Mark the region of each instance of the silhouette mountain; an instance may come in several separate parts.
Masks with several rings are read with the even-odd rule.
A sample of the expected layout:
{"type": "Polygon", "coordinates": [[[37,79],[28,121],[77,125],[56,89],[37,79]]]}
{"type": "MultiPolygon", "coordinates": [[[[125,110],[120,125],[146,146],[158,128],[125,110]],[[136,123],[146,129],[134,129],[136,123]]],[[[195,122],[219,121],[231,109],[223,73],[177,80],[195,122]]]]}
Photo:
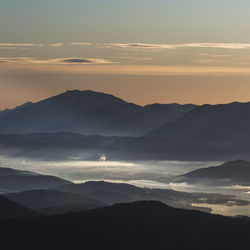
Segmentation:
{"type": "Polygon", "coordinates": [[[81,184],[72,184],[60,186],[55,189],[65,192],[73,193],[79,195],[86,197],[92,197],[92,199],[98,200],[105,203],[112,204],[122,202],[128,202],[140,199],[140,196],[143,194],[142,189],[136,187],[131,185],[125,184],[119,184],[106,182],[102,181],[98,182],[97,182],[92,181],[81,184]]]}
{"type": "Polygon", "coordinates": [[[90,90],[86,91],[72,90],[74,91],[69,91],[36,103],[21,107],[5,114],[6,115],[1,114],[0,131],[7,133],[27,133],[34,132],[75,131],[82,132],[88,134],[98,130],[98,128],[111,121],[136,110],[140,106],[128,103],[111,95],[95,92],[90,90]]]}
{"type": "Polygon", "coordinates": [[[48,189],[56,187],[61,185],[65,185],[71,183],[71,182],[61,179],[57,177],[45,175],[42,175],[31,172],[23,171],[16,170],[8,168],[1,168],[0,166],[0,192],[4,193],[13,192],[17,192],[32,189],[39,189],[44,188],[48,189]]]}
{"type": "Polygon", "coordinates": [[[0,112],[0,133],[7,133],[64,132],[82,133],[80,134],[91,135],[97,134],[108,136],[162,136],[170,138],[180,138],[185,140],[198,141],[203,140],[211,142],[221,142],[234,143],[240,141],[250,141],[249,135],[250,119],[250,103],[240,103],[236,102],[228,104],[195,106],[191,104],[187,105],[171,104],[156,104],[144,106],[145,107],[126,102],[121,99],[111,95],[88,90],[86,91],[72,90],[33,104],[29,102],[14,109],[0,112]]]}
{"type": "Polygon", "coordinates": [[[183,116],[155,130],[147,135],[154,136],[161,136],[170,137],[187,138],[191,140],[198,140],[221,141],[226,141],[230,143],[241,140],[245,141],[249,141],[250,115],[250,102],[246,103],[241,103],[235,102],[235,103],[215,105],[207,105],[199,106],[187,113],[183,116]]]}
{"type": "Polygon", "coordinates": [[[39,213],[36,212],[21,205],[8,199],[8,198],[1,196],[0,197],[0,220],[5,220],[15,218],[26,217],[30,217],[37,216],[39,213]]]}
{"type": "Polygon", "coordinates": [[[23,104],[14,108],[15,109],[7,109],[0,111],[0,119],[1,117],[2,116],[3,116],[9,113],[16,112],[14,111],[20,110],[34,103],[30,102],[27,102],[23,104]]]}
{"type": "Polygon", "coordinates": [[[114,205],[110,207],[101,208],[80,213],[75,213],[64,215],[7,221],[0,223],[1,245],[4,249],[79,249],[83,248],[88,249],[173,249],[177,250],[188,249],[202,249],[206,250],[211,249],[249,249],[250,245],[249,236],[250,222],[246,220],[236,219],[194,211],[175,209],[156,201],[142,201],[140,202],[114,205]]]}
{"type": "Polygon", "coordinates": [[[132,185],[120,183],[112,183],[101,181],[97,182],[92,181],[82,184],[72,184],[60,186],[55,189],[65,192],[71,193],[82,196],[86,198],[97,200],[103,203],[110,204],[129,202],[143,200],[155,200],[163,202],[174,207],[179,207],[187,209],[196,209],[209,212],[211,211],[208,209],[196,208],[192,206],[192,203],[202,203],[204,199],[209,203],[214,204],[225,204],[230,201],[240,206],[249,204],[249,202],[244,200],[239,199],[231,195],[214,194],[198,193],[188,193],[165,189],[160,189],[140,188],[132,185]]]}
{"type": "Polygon", "coordinates": [[[104,207],[104,205],[100,205],[100,203],[97,204],[91,203],[87,204],[75,204],[56,206],[42,208],[37,211],[41,213],[41,214],[50,216],[53,215],[59,215],[76,212],[81,212],[85,211],[102,207],[104,207]]]}
{"type": "Polygon", "coordinates": [[[110,135],[131,136],[141,136],[145,134],[150,131],[159,127],[182,116],[196,107],[196,105],[189,104],[185,105],[175,104],[155,104],[149,105],[142,107],[135,112],[133,112],[107,125],[103,128],[106,132],[105,135],[110,135]]]}
{"type": "Polygon", "coordinates": [[[16,202],[26,207],[30,208],[34,210],[37,210],[49,207],[57,207],[69,205],[87,205],[95,207],[100,207],[105,205],[105,204],[95,200],[74,194],[60,191],[52,190],[28,190],[30,191],[26,191],[17,193],[13,193],[5,194],[4,196],[11,200],[16,202]]]}
{"type": "Polygon", "coordinates": [[[180,105],[176,104],[162,105],[159,104],[142,107],[141,106],[126,102],[121,99],[111,95],[88,90],[86,91],[72,90],[41,101],[36,103],[28,103],[11,110],[7,110],[0,113],[0,132],[5,133],[21,133],[44,132],[60,132],[62,131],[80,133],[88,135],[98,134],[101,135],[141,135],[154,129],[178,117],[191,110],[196,105],[180,105]]]}
{"type": "Polygon", "coordinates": [[[213,167],[204,168],[193,171],[181,176],[177,177],[180,181],[189,182],[215,182],[220,183],[223,185],[227,184],[250,185],[250,162],[242,160],[237,160],[233,161],[227,162],[219,166],[213,167]]]}

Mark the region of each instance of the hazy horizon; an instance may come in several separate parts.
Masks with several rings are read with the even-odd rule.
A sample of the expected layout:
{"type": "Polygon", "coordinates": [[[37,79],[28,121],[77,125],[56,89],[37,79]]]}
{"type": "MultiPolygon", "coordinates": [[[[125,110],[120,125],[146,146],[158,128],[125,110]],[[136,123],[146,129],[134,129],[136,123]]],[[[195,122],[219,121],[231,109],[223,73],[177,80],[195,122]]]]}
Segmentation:
{"type": "Polygon", "coordinates": [[[110,0],[102,2],[96,0],[88,1],[75,0],[71,1],[36,1],[26,0],[20,1],[2,1],[0,11],[0,28],[1,32],[0,47],[0,87],[1,109],[13,107],[29,101],[37,101],[64,91],[68,89],[92,89],[96,91],[109,93],[131,102],[142,105],[158,102],[163,103],[180,103],[209,104],[226,103],[237,101],[245,102],[250,100],[250,63],[249,59],[250,45],[249,27],[248,23],[250,3],[245,0],[236,1],[230,0],[212,1],[166,1],[162,0],[152,1],[131,0],[125,1],[118,1],[110,0]]]}
{"type": "Polygon", "coordinates": [[[43,97],[42,96],[40,100],[39,97],[35,99],[33,98],[29,99],[25,99],[23,102],[14,104],[9,106],[0,106],[0,110],[11,109],[20,106],[29,102],[36,103],[64,93],[68,91],[90,91],[102,93],[114,96],[119,98],[127,102],[136,104],[143,107],[144,106],[156,104],[182,104],[180,105],[192,104],[200,106],[201,105],[218,105],[222,104],[239,103],[246,103],[250,102],[250,97],[249,100],[242,101],[234,100],[217,103],[211,102],[212,103],[203,102],[205,103],[185,102],[173,102],[175,101],[169,102],[160,102],[156,100],[154,101],[156,102],[142,102],[142,103],[134,101],[128,99],[132,99],[128,97],[127,99],[113,93],[109,93],[109,92],[95,90],[89,89],[66,89],[61,91],[60,91],[52,95],[48,95],[43,97]]]}

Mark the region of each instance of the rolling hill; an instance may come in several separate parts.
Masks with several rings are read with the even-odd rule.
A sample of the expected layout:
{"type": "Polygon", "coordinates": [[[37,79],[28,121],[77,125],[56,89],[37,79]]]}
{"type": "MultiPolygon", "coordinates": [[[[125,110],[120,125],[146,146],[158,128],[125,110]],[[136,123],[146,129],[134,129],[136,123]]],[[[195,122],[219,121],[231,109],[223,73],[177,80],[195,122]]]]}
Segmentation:
{"type": "Polygon", "coordinates": [[[30,191],[26,191],[17,193],[13,193],[5,194],[4,196],[11,200],[16,202],[24,206],[34,210],[38,210],[50,207],[56,207],[72,205],[86,205],[96,207],[100,207],[106,205],[96,200],[95,200],[74,194],[60,191],[52,190],[28,190],[30,191]]]}
{"type": "Polygon", "coordinates": [[[0,166],[0,192],[4,193],[13,192],[18,192],[31,189],[41,189],[43,188],[48,189],[67,184],[71,183],[71,182],[61,179],[57,177],[46,175],[42,175],[31,172],[23,171],[16,170],[8,168],[1,168],[0,166]]]}
{"type": "Polygon", "coordinates": [[[223,185],[250,185],[250,162],[242,160],[237,160],[233,161],[227,162],[219,166],[200,169],[193,171],[181,176],[177,177],[178,181],[189,182],[201,182],[205,183],[208,182],[212,182],[223,185]]]}
{"type": "Polygon", "coordinates": [[[31,217],[38,216],[39,214],[39,213],[25,207],[13,201],[12,201],[5,197],[1,196],[0,197],[0,220],[4,220],[16,218],[27,217],[31,217]]]}
{"type": "Polygon", "coordinates": [[[249,205],[248,201],[239,199],[232,195],[215,194],[199,193],[194,193],[180,192],[172,190],[164,189],[160,189],[140,188],[132,185],[120,183],[112,183],[101,181],[97,182],[92,181],[81,184],[72,184],[60,186],[55,189],[58,190],[82,196],[86,198],[97,200],[103,203],[110,204],[138,201],[151,200],[155,200],[163,202],[174,207],[189,209],[196,209],[205,211],[210,212],[210,209],[204,209],[192,206],[192,203],[203,203],[204,200],[211,204],[225,204],[232,202],[239,206],[249,205]]]}
{"type": "Polygon", "coordinates": [[[90,249],[173,249],[177,250],[188,249],[202,249],[206,250],[211,249],[249,249],[250,245],[249,237],[250,225],[249,221],[204,213],[196,211],[191,211],[179,209],[175,209],[156,201],[143,201],[133,203],[119,204],[108,207],[83,212],[57,216],[43,217],[31,219],[22,219],[3,222],[0,223],[1,245],[4,249],[54,249],[58,250],[67,249],[79,249],[83,248],[90,249]]]}

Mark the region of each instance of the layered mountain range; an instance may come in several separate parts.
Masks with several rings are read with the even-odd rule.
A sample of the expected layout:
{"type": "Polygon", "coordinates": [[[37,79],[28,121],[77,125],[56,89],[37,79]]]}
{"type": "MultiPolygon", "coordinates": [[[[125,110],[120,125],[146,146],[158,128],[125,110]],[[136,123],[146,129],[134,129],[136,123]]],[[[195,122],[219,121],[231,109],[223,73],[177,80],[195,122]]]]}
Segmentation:
{"type": "Polygon", "coordinates": [[[190,183],[201,183],[206,184],[204,183],[210,184],[212,183],[218,185],[243,185],[248,186],[250,183],[250,162],[242,160],[234,160],[236,161],[227,162],[222,164],[218,166],[213,166],[206,168],[199,169],[177,177],[174,180],[178,181],[190,183]]]}
{"type": "Polygon", "coordinates": [[[96,159],[97,154],[107,153],[111,159],[141,160],[150,159],[219,160],[231,160],[237,158],[249,159],[250,133],[250,103],[235,103],[215,105],[205,105],[199,106],[191,104],[184,105],[176,104],[155,104],[144,106],[133,104],[111,95],[88,90],[86,91],[72,90],[36,103],[29,102],[18,107],[0,112],[0,147],[3,152],[10,149],[12,155],[17,154],[39,157],[78,157],[83,151],[89,155],[88,159],[96,159]]]}
{"type": "Polygon", "coordinates": [[[187,138],[219,140],[236,139],[245,139],[249,131],[250,123],[250,103],[235,103],[215,105],[205,105],[199,106],[191,104],[186,105],[174,104],[155,104],[144,106],[133,104],[111,95],[88,90],[86,91],[73,90],[58,95],[35,103],[29,102],[15,108],[6,110],[0,112],[0,133],[23,133],[46,132],[68,132],[81,133],[87,135],[91,135],[96,134],[100,135],[123,136],[146,136],[183,137],[187,138]]]}
{"type": "MultiPolygon", "coordinates": [[[[250,228],[249,218],[240,216],[232,218],[200,212],[193,209],[211,212],[208,208],[194,207],[193,204],[206,202],[212,204],[243,206],[249,205],[249,201],[240,199],[232,195],[205,193],[188,193],[162,189],[141,188],[122,183],[94,182],[89,182],[81,184],[76,184],[54,177],[52,184],[50,176],[45,176],[30,172],[6,168],[0,168],[0,176],[16,184],[8,190],[5,183],[1,180],[0,189],[5,191],[0,197],[0,221],[1,247],[5,249],[69,249],[73,248],[106,249],[165,249],[166,245],[172,249],[248,249],[250,245],[248,237],[250,228]],[[43,183],[38,182],[37,177],[43,177],[43,183]],[[13,189],[20,189],[14,193],[13,189]],[[17,184],[16,175],[19,179],[17,184]],[[29,184],[24,186],[25,181],[29,184]]],[[[185,175],[182,177],[201,178],[223,178],[234,175],[234,173],[249,170],[250,163],[240,160],[229,162],[217,167],[196,170],[185,175]]]]}
{"type": "MultiPolygon", "coordinates": [[[[3,203],[8,205],[11,201],[36,212],[42,214],[60,214],[68,212],[82,211],[99,207],[120,203],[137,201],[142,200],[157,200],[175,207],[189,209],[196,209],[208,212],[212,211],[208,208],[196,207],[191,204],[201,203],[205,200],[211,204],[223,204],[225,205],[233,203],[238,206],[250,205],[247,200],[240,199],[232,195],[201,193],[193,193],[181,192],[168,189],[158,189],[142,188],[123,183],[110,183],[102,181],[91,181],[80,184],[75,184],[69,181],[52,176],[47,175],[43,175],[11,169],[4,168],[0,168],[2,170],[1,177],[8,179],[7,183],[0,178],[0,189],[3,199],[3,203]],[[29,179],[25,178],[29,175],[29,179]]],[[[4,204],[0,208],[0,215],[6,211],[4,204]]]]}
{"type": "Polygon", "coordinates": [[[38,189],[46,187],[48,189],[58,187],[56,186],[63,185],[71,183],[70,182],[60,178],[53,176],[47,175],[43,175],[32,172],[24,171],[17,170],[9,168],[4,168],[0,167],[0,191],[1,193],[8,192],[16,192],[33,189],[38,189]]]}
{"type": "Polygon", "coordinates": [[[1,246],[5,249],[54,249],[58,250],[67,249],[79,249],[83,248],[92,249],[164,249],[168,248],[177,250],[186,249],[249,249],[250,245],[249,238],[250,223],[246,220],[240,219],[234,219],[216,215],[212,215],[196,211],[191,211],[173,208],[156,201],[142,201],[132,203],[120,204],[82,212],[53,216],[17,219],[8,221],[0,222],[1,246]]]}
{"type": "Polygon", "coordinates": [[[168,104],[163,105],[159,104],[148,105],[144,107],[126,102],[114,96],[107,94],[95,92],[89,90],[85,91],[73,90],[75,91],[69,91],[36,103],[30,102],[18,107],[0,112],[0,133],[23,133],[46,132],[68,132],[81,133],[87,135],[91,135],[95,134],[102,135],[113,135],[122,136],[126,135],[133,136],[140,136],[150,132],[155,129],[162,126],[171,121],[175,120],[196,107],[196,105],[190,105],[168,104]]]}

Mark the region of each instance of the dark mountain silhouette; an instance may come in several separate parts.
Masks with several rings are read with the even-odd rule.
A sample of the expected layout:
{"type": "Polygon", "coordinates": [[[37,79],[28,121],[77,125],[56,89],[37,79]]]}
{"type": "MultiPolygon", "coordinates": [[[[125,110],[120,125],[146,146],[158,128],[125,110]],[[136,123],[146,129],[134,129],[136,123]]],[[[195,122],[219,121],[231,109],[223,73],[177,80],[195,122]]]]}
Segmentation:
{"type": "Polygon", "coordinates": [[[107,132],[104,134],[109,135],[132,136],[141,136],[145,134],[150,131],[159,127],[182,116],[196,107],[196,105],[189,104],[185,105],[175,104],[154,104],[145,106],[139,109],[135,112],[133,112],[107,125],[103,128],[107,132]]]}
{"type": "Polygon", "coordinates": [[[29,105],[33,104],[32,102],[28,102],[23,104],[19,106],[18,106],[13,109],[7,109],[0,111],[0,119],[1,117],[2,116],[3,116],[7,114],[12,113],[18,110],[20,110],[24,108],[29,106],[29,105]]]}
{"type": "Polygon", "coordinates": [[[102,181],[98,182],[94,182],[90,181],[92,182],[88,182],[81,184],[73,184],[61,186],[56,189],[61,191],[68,192],[84,196],[85,197],[92,197],[92,199],[95,199],[105,203],[112,204],[120,202],[128,202],[134,200],[138,200],[143,193],[141,189],[131,185],[125,184],[120,184],[110,183],[102,181]]]}
{"type": "Polygon", "coordinates": [[[0,132],[5,133],[58,132],[65,131],[90,135],[97,134],[101,135],[132,136],[140,136],[144,135],[155,136],[164,136],[170,138],[179,138],[197,141],[221,142],[234,143],[238,141],[250,141],[249,135],[250,119],[250,103],[235,103],[215,105],[205,105],[201,106],[191,105],[168,104],[162,105],[160,104],[148,105],[144,107],[126,102],[114,96],[89,90],[85,91],[73,90],[58,95],[36,103],[27,103],[11,110],[5,110],[0,113],[0,132]]]}
{"type": "Polygon", "coordinates": [[[235,102],[235,103],[215,105],[207,105],[199,106],[187,113],[183,116],[170,123],[166,124],[160,128],[154,130],[147,135],[154,136],[162,136],[171,137],[188,138],[191,140],[221,141],[225,141],[229,143],[233,143],[241,140],[249,142],[250,114],[250,103],[241,103],[235,102]]]}
{"type": "Polygon", "coordinates": [[[26,171],[11,169],[13,168],[6,168],[0,167],[0,176],[14,175],[19,176],[35,176],[38,174],[31,172],[26,171]]]}
{"type": "Polygon", "coordinates": [[[1,115],[0,131],[7,133],[27,133],[41,131],[39,132],[68,131],[76,131],[88,134],[96,131],[101,127],[108,123],[140,108],[139,106],[128,103],[111,95],[90,91],[81,91],[75,90],[73,91],[68,91],[61,94],[33,104],[27,105],[1,115]]]}
{"type": "Polygon", "coordinates": [[[57,216],[13,220],[0,223],[1,245],[3,249],[82,249],[173,249],[177,250],[188,249],[202,249],[206,250],[211,249],[249,249],[250,245],[249,236],[250,224],[247,220],[235,219],[194,211],[171,208],[159,202],[149,201],[144,201],[135,203],[119,204],[112,206],[83,212],[57,216]]]}
{"type": "Polygon", "coordinates": [[[38,210],[38,212],[39,212],[44,215],[50,215],[48,216],[55,215],[60,215],[75,212],[81,212],[85,211],[102,207],[104,207],[104,205],[99,205],[92,203],[94,204],[89,203],[91,204],[75,204],[58,206],[50,207],[46,207],[38,210]]]}
{"type": "Polygon", "coordinates": [[[193,207],[191,203],[200,203],[206,200],[212,204],[226,204],[233,201],[235,205],[241,206],[248,205],[249,201],[242,200],[230,195],[215,194],[191,193],[179,192],[171,190],[141,188],[126,184],[110,183],[101,181],[99,182],[89,182],[82,184],[70,184],[57,187],[56,190],[32,190],[16,193],[5,194],[4,196],[28,208],[39,211],[46,214],[60,214],[68,212],[82,211],[93,208],[102,207],[108,204],[113,204],[123,202],[128,202],[142,200],[158,200],[175,207],[179,207],[187,209],[197,209],[202,211],[211,212],[210,208],[193,207]]]}
{"type": "MultiPolygon", "coordinates": [[[[94,199],[107,204],[113,204],[123,202],[129,202],[143,200],[155,200],[160,201],[172,206],[184,208],[193,209],[192,203],[202,203],[205,199],[208,203],[213,204],[227,204],[227,202],[233,202],[237,205],[241,206],[248,205],[249,201],[241,200],[231,195],[214,194],[198,193],[192,193],[180,192],[172,190],[164,189],[156,189],[142,188],[136,187],[132,185],[126,184],[110,183],[102,181],[96,182],[91,181],[83,184],[71,184],[57,187],[56,189],[65,192],[76,194],[82,196],[86,198],[94,199]]],[[[209,209],[196,208],[196,209],[210,212],[209,209]]]]}
{"type": "Polygon", "coordinates": [[[36,215],[40,214],[36,212],[21,205],[13,201],[12,201],[5,197],[1,196],[0,197],[0,220],[5,220],[13,218],[28,217],[38,216],[36,215]]]}
{"type": "Polygon", "coordinates": [[[21,171],[8,168],[0,168],[0,192],[8,193],[9,192],[17,192],[32,189],[44,189],[42,188],[48,189],[67,184],[72,183],[70,182],[53,176],[43,175],[25,171],[21,171]]]}
{"type": "Polygon", "coordinates": [[[215,182],[223,184],[221,185],[229,184],[250,185],[250,162],[242,160],[234,160],[236,161],[227,162],[219,166],[200,169],[193,171],[181,176],[177,177],[178,180],[188,182],[215,182]]]}
{"type": "Polygon", "coordinates": [[[60,191],[52,190],[28,190],[30,191],[26,191],[17,193],[13,193],[5,194],[4,196],[11,200],[16,202],[26,207],[37,210],[40,209],[48,207],[57,207],[69,205],[87,205],[95,207],[100,207],[105,205],[105,204],[95,200],[74,194],[60,191]]]}
{"type": "Polygon", "coordinates": [[[88,90],[86,91],[72,90],[36,103],[28,103],[11,110],[6,110],[0,113],[0,132],[5,133],[21,133],[44,132],[61,132],[61,131],[82,133],[88,135],[94,134],[105,135],[141,135],[181,116],[186,112],[190,111],[196,105],[180,105],[176,104],[162,105],[151,105],[143,107],[130,103],[111,95],[88,90]]]}

